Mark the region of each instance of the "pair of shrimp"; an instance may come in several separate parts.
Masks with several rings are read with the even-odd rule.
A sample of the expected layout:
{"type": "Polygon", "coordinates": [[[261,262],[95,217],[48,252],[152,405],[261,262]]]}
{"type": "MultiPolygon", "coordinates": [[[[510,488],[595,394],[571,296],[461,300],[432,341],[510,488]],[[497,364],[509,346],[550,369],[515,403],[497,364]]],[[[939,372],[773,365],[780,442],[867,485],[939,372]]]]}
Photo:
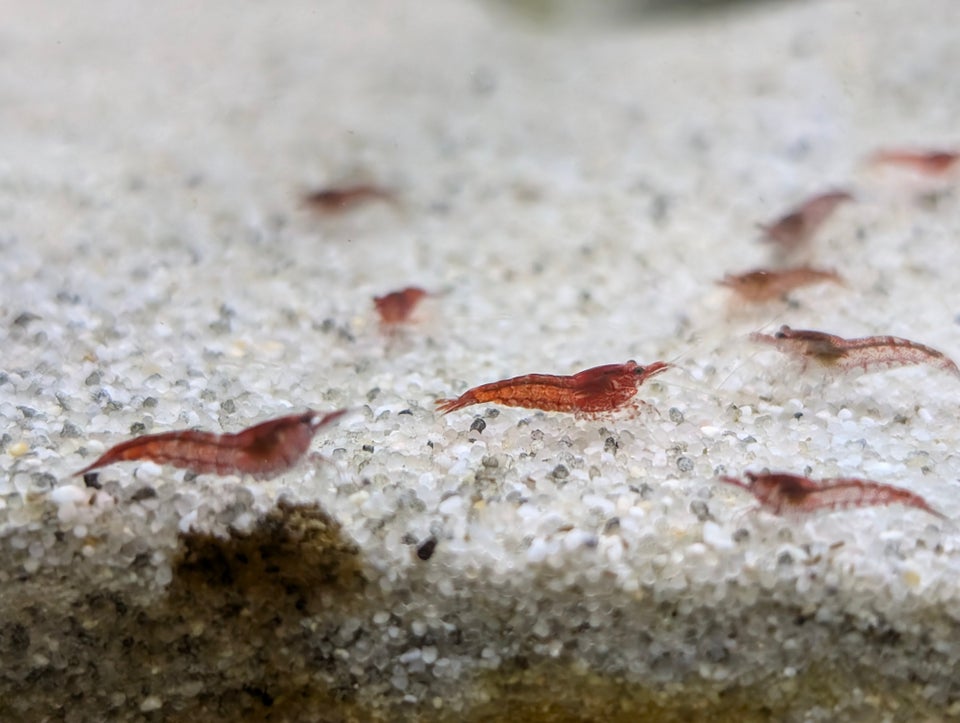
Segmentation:
{"type": "MultiPolygon", "coordinates": [[[[760,225],[766,241],[776,244],[786,253],[794,252],[807,244],[840,204],[855,199],[849,191],[841,189],[816,195],[805,200],[771,223],[760,225]]],[[[960,152],[949,150],[922,150],[890,149],[876,152],[867,160],[874,165],[896,166],[910,169],[923,176],[934,177],[944,176],[960,163],[960,152]]]]}
{"type": "Polygon", "coordinates": [[[659,360],[643,367],[631,360],[621,364],[611,364],[590,368],[573,375],[527,374],[474,387],[455,399],[438,400],[437,409],[445,414],[472,405],[491,402],[508,406],[573,413],[579,416],[590,417],[619,410],[628,405],[646,380],[670,368],[670,364],[659,360]]]}
{"type": "Polygon", "coordinates": [[[751,334],[751,339],[761,343],[772,344],[782,351],[795,354],[807,359],[812,359],[823,365],[846,371],[859,368],[866,372],[895,367],[918,364],[928,364],[960,377],[960,370],[955,363],[941,352],[920,343],[894,336],[873,336],[850,339],[814,330],[796,330],[784,325],[773,335],[758,333],[751,334]]]}
{"type": "Polygon", "coordinates": [[[934,509],[920,496],[901,488],[858,478],[831,478],[815,481],[807,477],[786,473],[756,473],[746,472],[744,481],[735,477],[725,476],[719,478],[722,482],[745,489],[755,497],[763,508],[777,515],[813,513],[822,510],[833,510],[848,507],[882,506],[900,504],[919,509],[942,519],[946,519],[944,515],[934,509]]]}
{"type": "Polygon", "coordinates": [[[256,479],[266,479],[291,468],[304,456],[318,430],[343,416],[348,410],[340,409],[323,415],[310,410],[303,413],[272,419],[237,433],[221,435],[209,432],[187,430],[141,436],[114,446],[88,466],[75,474],[79,476],[115,462],[138,460],[147,460],[186,469],[197,474],[212,473],[223,475],[237,473],[250,475],[256,479]]]}

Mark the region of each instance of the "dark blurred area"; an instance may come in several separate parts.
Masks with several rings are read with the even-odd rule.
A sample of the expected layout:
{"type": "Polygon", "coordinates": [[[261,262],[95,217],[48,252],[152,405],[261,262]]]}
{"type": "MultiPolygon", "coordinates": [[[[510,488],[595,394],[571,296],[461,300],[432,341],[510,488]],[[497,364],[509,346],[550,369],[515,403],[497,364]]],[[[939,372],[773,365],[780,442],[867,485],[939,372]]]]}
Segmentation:
{"type": "Polygon", "coordinates": [[[572,24],[581,22],[593,24],[637,22],[652,18],[662,19],[681,18],[694,15],[721,12],[732,9],[749,7],[776,2],[784,2],[788,0],[488,0],[494,5],[502,7],[517,16],[536,23],[572,24]]]}

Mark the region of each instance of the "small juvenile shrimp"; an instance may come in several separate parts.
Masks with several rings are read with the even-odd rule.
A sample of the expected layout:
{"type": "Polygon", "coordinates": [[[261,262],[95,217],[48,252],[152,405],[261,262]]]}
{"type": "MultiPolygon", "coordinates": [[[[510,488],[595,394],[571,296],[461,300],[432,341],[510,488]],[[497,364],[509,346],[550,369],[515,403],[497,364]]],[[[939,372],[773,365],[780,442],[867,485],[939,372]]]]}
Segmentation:
{"type": "Polygon", "coordinates": [[[394,193],[388,190],[377,186],[366,184],[325,188],[312,191],[304,196],[303,203],[311,209],[324,214],[334,214],[344,212],[374,200],[384,201],[396,205],[396,197],[394,193]]]}
{"type": "Polygon", "coordinates": [[[669,363],[658,361],[644,367],[631,360],[622,364],[610,364],[587,369],[570,376],[539,374],[529,374],[481,385],[470,389],[456,399],[438,400],[437,409],[445,414],[472,405],[490,402],[510,406],[571,413],[587,417],[618,410],[626,406],[646,380],[670,367],[669,363]]]}
{"type": "Polygon", "coordinates": [[[778,245],[785,251],[793,251],[807,244],[840,203],[853,200],[853,195],[846,191],[840,190],[821,194],[808,199],[771,224],[761,224],[760,228],[764,233],[765,240],[778,245]]]}
{"type": "Polygon", "coordinates": [[[846,507],[862,507],[901,504],[923,510],[941,519],[946,519],[943,514],[933,509],[922,497],[906,490],[888,485],[856,478],[828,478],[818,481],[803,476],[786,473],[756,473],[746,472],[746,482],[728,475],[720,477],[721,481],[744,489],[752,493],[762,507],[777,515],[811,513],[820,510],[834,510],[846,507]]]}
{"type": "Polygon", "coordinates": [[[869,160],[874,165],[893,165],[907,167],[921,174],[929,176],[937,176],[945,174],[955,166],[960,158],[960,152],[937,150],[922,151],[896,149],[892,150],[882,150],[873,154],[869,160]]]}
{"type": "Polygon", "coordinates": [[[223,475],[237,473],[250,475],[256,479],[265,479],[284,471],[296,464],[307,451],[316,431],[347,413],[345,408],[323,415],[311,410],[303,413],[272,419],[234,434],[220,434],[198,431],[177,431],[141,436],[114,446],[95,461],[75,474],[80,477],[95,469],[120,461],[145,460],[187,469],[197,474],[212,473],[223,475]]]}
{"type": "Polygon", "coordinates": [[[395,325],[407,321],[414,309],[423,298],[429,293],[418,287],[408,287],[403,289],[389,293],[383,296],[374,297],[374,302],[382,323],[386,325],[395,325]]]}
{"type": "Polygon", "coordinates": [[[902,338],[890,336],[876,336],[848,339],[815,330],[794,330],[784,324],[773,336],[756,332],[751,335],[751,339],[758,342],[772,344],[782,351],[815,360],[823,365],[847,371],[860,367],[864,372],[917,364],[928,364],[960,377],[960,371],[956,364],[942,353],[928,346],[902,338]]]}
{"type": "Polygon", "coordinates": [[[748,302],[757,303],[784,296],[793,289],[807,285],[828,282],[842,284],[843,280],[835,271],[804,266],[798,266],[780,270],[758,269],[738,275],[727,274],[718,284],[730,288],[742,299],[748,302]]]}

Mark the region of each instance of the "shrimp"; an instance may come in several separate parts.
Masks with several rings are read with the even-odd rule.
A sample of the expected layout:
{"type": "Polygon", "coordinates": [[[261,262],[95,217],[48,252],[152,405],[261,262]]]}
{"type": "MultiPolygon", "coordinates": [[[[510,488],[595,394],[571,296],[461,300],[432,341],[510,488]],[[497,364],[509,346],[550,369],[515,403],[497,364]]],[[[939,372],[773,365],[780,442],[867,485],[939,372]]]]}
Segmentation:
{"type": "Polygon", "coordinates": [[[902,338],[890,336],[876,336],[848,339],[814,330],[795,330],[784,324],[774,335],[751,333],[751,339],[758,342],[772,344],[782,351],[796,354],[845,371],[860,368],[865,372],[877,371],[883,369],[918,364],[928,364],[960,377],[960,370],[955,363],[942,353],[928,346],[902,338]]]}
{"type": "Polygon", "coordinates": [[[906,490],[892,486],[858,478],[831,478],[815,481],[803,476],[786,473],[756,473],[746,472],[746,482],[737,478],[726,476],[720,477],[721,481],[744,489],[752,493],[762,507],[777,515],[811,513],[820,510],[834,510],[846,507],[861,507],[900,504],[920,509],[942,519],[946,519],[944,515],[932,508],[922,497],[906,490]]]}
{"type": "Polygon", "coordinates": [[[408,287],[401,290],[392,292],[382,296],[374,297],[374,303],[383,324],[388,325],[400,324],[407,321],[416,306],[429,293],[418,287],[408,287]]]}
{"type": "Polygon", "coordinates": [[[361,184],[350,186],[325,188],[313,191],[304,196],[303,201],[304,205],[320,213],[330,215],[347,211],[374,200],[380,200],[396,205],[396,198],[394,193],[386,189],[373,185],[361,184]]]}
{"type": "Polygon", "coordinates": [[[647,379],[669,368],[670,364],[659,360],[644,367],[631,360],[622,364],[610,364],[587,369],[570,376],[562,376],[543,374],[529,374],[481,385],[470,389],[456,399],[438,400],[437,409],[444,414],[476,404],[491,402],[511,406],[551,411],[568,412],[587,417],[616,411],[626,406],[647,379]]]}
{"type": "Polygon", "coordinates": [[[75,476],[83,476],[96,469],[116,462],[132,460],[146,460],[187,469],[197,474],[212,473],[223,475],[235,473],[248,474],[257,479],[265,479],[284,471],[297,463],[307,451],[316,432],[346,413],[346,408],[322,415],[310,410],[303,413],[272,419],[234,434],[218,434],[199,431],[177,431],[141,436],[114,446],[91,464],[78,472],[75,476]]]}
{"type": "Polygon", "coordinates": [[[807,266],[797,266],[788,269],[778,270],[758,269],[738,275],[727,274],[718,284],[732,289],[739,297],[748,302],[757,303],[784,296],[793,289],[803,286],[826,282],[842,284],[844,280],[834,271],[814,268],[807,266]]]}
{"type": "Polygon", "coordinates": [[[873,154],[869,160],[874,165],[893,165],[911,168],[918,173],[929,176],[937,176],[945,174],[955,166],[960,158],[960,152],[937,150],[923,151],[901,150],[882,150],[873,154]]]}
{"type": "Polygon", "coordinates": [[[840,190],[821,194],[808,199],[771,224],[761,224],[760,228],[764,232],[765,240],[778,245],[785,251],[794,251],[807,244],[840,203],[853,200],[853,195],[846,191],[840,190]]]}

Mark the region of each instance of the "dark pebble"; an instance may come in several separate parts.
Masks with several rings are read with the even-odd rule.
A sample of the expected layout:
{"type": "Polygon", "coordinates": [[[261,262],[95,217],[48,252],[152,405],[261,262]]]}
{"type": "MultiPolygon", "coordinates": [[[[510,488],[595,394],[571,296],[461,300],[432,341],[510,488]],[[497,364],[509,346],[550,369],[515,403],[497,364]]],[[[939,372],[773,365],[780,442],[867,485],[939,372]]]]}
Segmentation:
{"type": "Polygon", "coordinates": [[[425,561],[431,558],[435,550],[437,543],[437,539],[431,536],[418,545],[417,550],[417,557],[421,560],[425,561]]]}

